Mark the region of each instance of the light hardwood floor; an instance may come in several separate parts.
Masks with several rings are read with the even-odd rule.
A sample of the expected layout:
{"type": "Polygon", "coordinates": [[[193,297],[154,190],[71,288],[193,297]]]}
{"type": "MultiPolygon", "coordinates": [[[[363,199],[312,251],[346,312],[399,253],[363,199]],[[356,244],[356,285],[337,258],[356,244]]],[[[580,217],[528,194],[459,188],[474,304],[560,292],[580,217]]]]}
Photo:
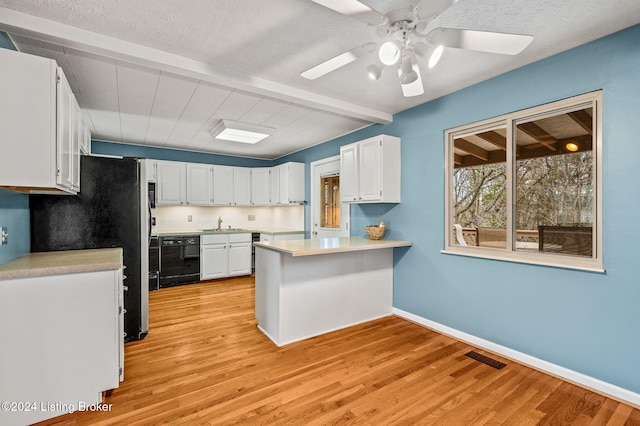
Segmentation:
{"type": "Polygon", "coordinates": [[[397,317],[389,317],[286,346],[279,349],[255,327],[253,278],[246,277],[164,289],[150,294],[150,333],[144,340],[126,344],[125,381],[104,400],[113,408],[103,413],[87,412],[65,415],[41,424],[140,425],[164,423],[180,424],[247,425],[267,424],[284,425],[355,424],[380,425],[526,425],[530,424],[579,425],[640,425],[639,410],[481,350],[476,351],[508,364],[499,370],[465,356],[473,347],[397,317]]]}

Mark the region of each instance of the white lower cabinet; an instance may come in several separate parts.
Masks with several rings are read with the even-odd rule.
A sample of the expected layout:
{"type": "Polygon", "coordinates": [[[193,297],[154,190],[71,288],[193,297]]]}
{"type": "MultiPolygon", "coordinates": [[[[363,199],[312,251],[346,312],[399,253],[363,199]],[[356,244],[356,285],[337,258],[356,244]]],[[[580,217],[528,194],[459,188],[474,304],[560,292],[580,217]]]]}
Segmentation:
{"type": "Polygon", "coordinates": [[[124,368],[123,287],[123,276],[121,267],[116,270],[109,270],[0,280],[0,340],[2,347],[0,354],[0,401],[8,401],[18,405],[16,410],[0,410],[0,425],[31,424],[102,402],[102,392],[119,387],[124,368]]]}
{"type": "Polygon", "coordinates": [[[214,279],[234,276],[251,275],[251,233],[233,233],[231,234],[206,234],[201,236],[201,280],[214,279]]]}

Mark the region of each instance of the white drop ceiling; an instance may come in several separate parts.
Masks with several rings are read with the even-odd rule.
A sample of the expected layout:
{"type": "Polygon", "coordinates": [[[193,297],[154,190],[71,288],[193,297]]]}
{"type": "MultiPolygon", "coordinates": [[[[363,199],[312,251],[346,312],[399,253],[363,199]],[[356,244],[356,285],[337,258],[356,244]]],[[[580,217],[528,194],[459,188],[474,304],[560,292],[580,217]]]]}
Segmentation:
{"type": "MultiPolygon", "coordinates": [[[[429,28],[448,27],[534,35],[532,44],[516,57],[447,48],[440,63],[433,70],[420,63],[425,87],[424,96],[404,98],[395,70],[385,69],[379,82],[367,80],[365,69],[375,58],[366,56],[336,71],[312,81],[300,77],[300,72],[354,47],[377,40],[372,27],[307,0],[155,0],[151,3],[131,0],[0,0],[0,30],[8,32],[20,51],[55,59],[66,73],[94,139],[257,158],[274,159],[376,123],[389,123],[396,113],[514,69],[640,23],[640,0],[460,0],[428,24],[429,28]],[[208,132],[222,119],[276,128],[270,137],[254,145],[214,140],[208,132]]],[[[361,0],[365,4],[383,13],[413,3],[409,0],[361,0]]]]}

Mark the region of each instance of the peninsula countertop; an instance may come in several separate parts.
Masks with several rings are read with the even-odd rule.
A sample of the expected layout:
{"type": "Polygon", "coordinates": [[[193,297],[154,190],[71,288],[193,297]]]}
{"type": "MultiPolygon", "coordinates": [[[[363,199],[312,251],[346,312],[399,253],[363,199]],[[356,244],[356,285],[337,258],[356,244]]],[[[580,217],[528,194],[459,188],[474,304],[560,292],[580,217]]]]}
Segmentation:
{"type": "Polygon", "coordinates": [[[414,244],[409,241],[385,240],[372,240],[362,237],[345,237],[341,238],[327,238],[296,240],[290,240],[254,243],[255,246],[270,250],[288,254],[294,257],[326,254],[335,253],[360,251],[412,246],[414,244]]]}
{"type": "Polygon", "coordinates": [[[0,265],[0,280],[55,275],[112,270],[119,269],[122,265],[122,248],[106,248],[104,249],[74,250],[30,253],[0,265]]]}

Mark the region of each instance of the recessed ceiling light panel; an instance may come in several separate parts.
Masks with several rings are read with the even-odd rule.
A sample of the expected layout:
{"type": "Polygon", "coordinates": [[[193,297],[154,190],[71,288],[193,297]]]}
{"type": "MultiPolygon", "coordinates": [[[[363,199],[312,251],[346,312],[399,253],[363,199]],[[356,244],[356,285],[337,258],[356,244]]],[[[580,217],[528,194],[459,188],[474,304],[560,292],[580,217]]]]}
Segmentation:
{"type": "Polygon", "coordinates": [[[236,142],[254,144],[270,136],[275,129],[246,123],[242,123],[229,120],[221,120],[209,133],[216,139],[231,141],[236,142]]]}

